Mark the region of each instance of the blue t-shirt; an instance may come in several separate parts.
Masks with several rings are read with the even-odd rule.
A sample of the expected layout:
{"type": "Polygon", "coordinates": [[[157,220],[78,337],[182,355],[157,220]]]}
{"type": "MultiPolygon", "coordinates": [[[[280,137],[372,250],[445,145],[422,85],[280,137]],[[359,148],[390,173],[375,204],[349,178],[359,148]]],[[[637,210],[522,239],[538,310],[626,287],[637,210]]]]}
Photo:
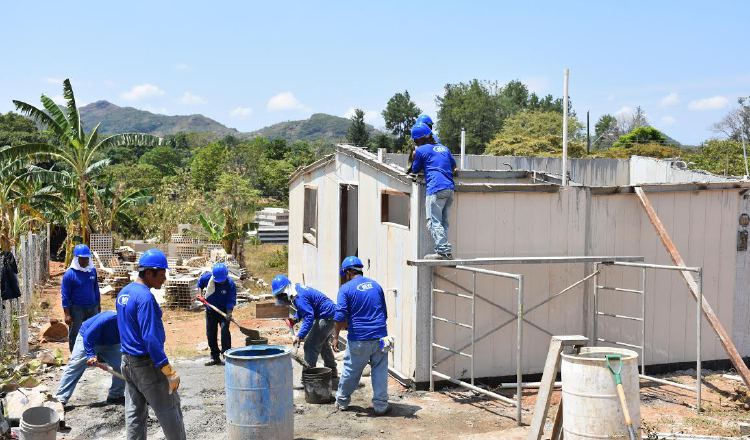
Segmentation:
{"type": "Polygon", "coordinates": [[[387,336],[387,313],[384,292],[381,286],[375,281],[363,276],[358,276],[341,286],[338,294],[336,312],[333,320],[340,322],[348,321],[348,335],[346,339],[356,341],[375,340],[387,336]]]}
{"type": "Polygon", "coordinates": [[[165,334],[162,319],[162,310],[148,287],[137,282],[133,282],[124,287],[118,295],[116,304],[118,325],[120,333],[122,353],[134,356],[149,356],[157,368],[169,363],[164,350],[165,334]]]}
{"type": "Polygon", "coordinates": [[[453,177],[453,170],[456,166],[455,160],[447,147],[439,143],[437,144],[426,144],[421,146],[416,149],[412,166],[412,172],[416,174],[423,171],[425,175],[426,185],[426,191],[429,196],[443,190],[448,189],[453,190],[455,187],[453,177]]]}
{"type": "Polygon", "coordinates": [[[87,272],[68,268],[64,274],[61,283],[62,307],[68,309],[71,305],[82,306],[93,306],[100,304],[100,293],[97,278],[97,273],[95,269],[87,272]]]}
{"type": "MultiPolygon", "coordinates": [[[[231,278],[226,278],[228,279],[221,283],[214,282],[214,292],[206,298],[207,302],[213,305],[224,312],[233,310],[236,304],[236,298],[237,294],[236,290],[236,286],[234,282],[231,278]]],[[[212,275],[210,272],[203,273],[198,282],[198,287],[205,290],[212,275]]],[[[205,306],[207,311],[210,310],[208,306],[205,306]]]]}
{"type": "Polygon", "coordinates": [[[301,339],[305,339],[316,319],[332,319],[336,311],[336,306],[332,300],[323,293],[313,288],[296,284],[295,287],[297,294],[294,300],[294,305],[297,310],[295,317],[296,320],[301,320],[302,324],[297,336],[301,339]]]}
{"type": "Polygon", "coordinates": [[[79,333],[82,337],[85,351],[88,358],[94,357],[96,354],[95,346],[99,346],[120,344],[120,336],[117,321],[117,314],[113,311],[104,311],[94,316],[83,322],[80,329],[79,333]]]}

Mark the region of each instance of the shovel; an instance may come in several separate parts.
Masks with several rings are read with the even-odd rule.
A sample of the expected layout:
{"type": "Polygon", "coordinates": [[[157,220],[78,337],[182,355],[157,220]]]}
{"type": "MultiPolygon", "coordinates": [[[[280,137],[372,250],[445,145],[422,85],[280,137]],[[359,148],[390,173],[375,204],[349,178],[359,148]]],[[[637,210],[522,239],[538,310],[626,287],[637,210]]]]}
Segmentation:
{"type": "Polygon", "coordinates": [[[94,365],[99,368],[124,381],[126,380],[124,376],[116,371],[109,365],[102,363],[97,362],[94,365]]]}
{"type": "Polygon", "coordinates": [[[616,355],[606,355],[606,364],[610,371],[613,375],[615,380],[617,391],[624,416],[626,425],[628,429],[630,440],[636,440],[636,436],[635,431],[632,425],[632,422],[626,402],[625,395],[622,383],[621,374],[622,364],[623,366],[621,355],[616,355]],[[611,360],[618,362],[617,369],[613,368],[610,362],[611,360]]]}
{"type": "MultiPolygon", "coordinates": [[[[311,368],[309,364],[305,361],[303,357],[298,354],[299,345],[295,345],[295,351],[291,354],[293,358],[305,368],[307,369],[311,368]]],[[[286,322],[292,336],[295,336],[293,320],[292,322],[290,319],[285,319],[285,323],[286,322]]]]}
{"type": "Polygon", "coordinates": [[[220,315],[231,322],[237,325],[242,333],[252,339],[260,339],[260,333],[256,330],[246,328],[242,326],[233,318],[229,319],[226,314],[213,305],[208,303],[206,299],[199,295],[196,298],[202,303],[207,306],[220,315]]]}

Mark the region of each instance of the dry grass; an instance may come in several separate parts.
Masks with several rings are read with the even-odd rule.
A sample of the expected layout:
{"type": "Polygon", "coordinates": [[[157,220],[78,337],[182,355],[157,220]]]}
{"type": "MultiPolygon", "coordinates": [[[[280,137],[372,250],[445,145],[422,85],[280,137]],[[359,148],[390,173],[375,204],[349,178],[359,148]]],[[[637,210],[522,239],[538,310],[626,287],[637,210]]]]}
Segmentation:
{"type": "MultiPolygon", "coordinates": [[[[282,273],[286,273],[288,268],[288,261],[286,247],[285,245],[264,244],[258,245],[246,245],[245,250],[245,259],[249,275],[265,280],[269,285],[274,275],[282,273]]],[[[255,292],[260,289],[254,287],[250,288],[255,292]]]]}

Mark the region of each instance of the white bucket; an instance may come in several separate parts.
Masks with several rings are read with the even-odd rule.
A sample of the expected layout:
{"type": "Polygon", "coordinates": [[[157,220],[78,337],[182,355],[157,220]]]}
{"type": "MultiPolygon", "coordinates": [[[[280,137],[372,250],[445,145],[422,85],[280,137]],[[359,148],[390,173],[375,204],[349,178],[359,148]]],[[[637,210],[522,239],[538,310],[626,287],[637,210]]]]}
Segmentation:
{"type": "MultiPolygon", "coordinates": [[[[562,378],[563,410],[563,422],[564,438],[568,440],[629,438],[616,388],[614,376],[607,367],[605,355],[618,354],[622,356],[622,364],[621,377],[628,408],[637,437],[640,438],[640,405],[638,359],[637,353],[626,349],[606,347],[583,347],[579,354],[562,354],[561,374],[562,378]]],[[[619,363],[615,361],[611,365],[616,369],[619,363]]]]}
{"type": "Polygon", "coordinates": [[[55,440],[59,422],[59,415],[53,409],[45,407],[35,407],[25,410],[22,414],[20,421],[20,440],[55,440]]]}

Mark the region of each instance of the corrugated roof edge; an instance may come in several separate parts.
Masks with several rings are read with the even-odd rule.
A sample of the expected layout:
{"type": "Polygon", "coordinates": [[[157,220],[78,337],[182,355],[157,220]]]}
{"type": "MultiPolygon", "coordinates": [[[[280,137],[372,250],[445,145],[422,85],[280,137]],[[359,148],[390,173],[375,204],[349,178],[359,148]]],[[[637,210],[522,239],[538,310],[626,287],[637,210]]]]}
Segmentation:
{"type": "Polygon", "coordinates": [[[624,194],[633,193],[636,186],[640,186],[647,192],[687,191],[736,189],[746,191],[750,188],[750,182],[746,181],[734,181],[732,182],[706,182],[674,183],[648,184],[623,186],[607,186],[589,187],[592,194],[615,194],[620,193],[624,194]]]}
{"type": "Polygon", "coordinates": [[[326,165],[331,162],[335,159],[335,154],[329,154],[318,160],[306,166],[297,168],[290,176],[289,181],[290,183],[298,177],[303,174],[313,171],[326,165]]]}

